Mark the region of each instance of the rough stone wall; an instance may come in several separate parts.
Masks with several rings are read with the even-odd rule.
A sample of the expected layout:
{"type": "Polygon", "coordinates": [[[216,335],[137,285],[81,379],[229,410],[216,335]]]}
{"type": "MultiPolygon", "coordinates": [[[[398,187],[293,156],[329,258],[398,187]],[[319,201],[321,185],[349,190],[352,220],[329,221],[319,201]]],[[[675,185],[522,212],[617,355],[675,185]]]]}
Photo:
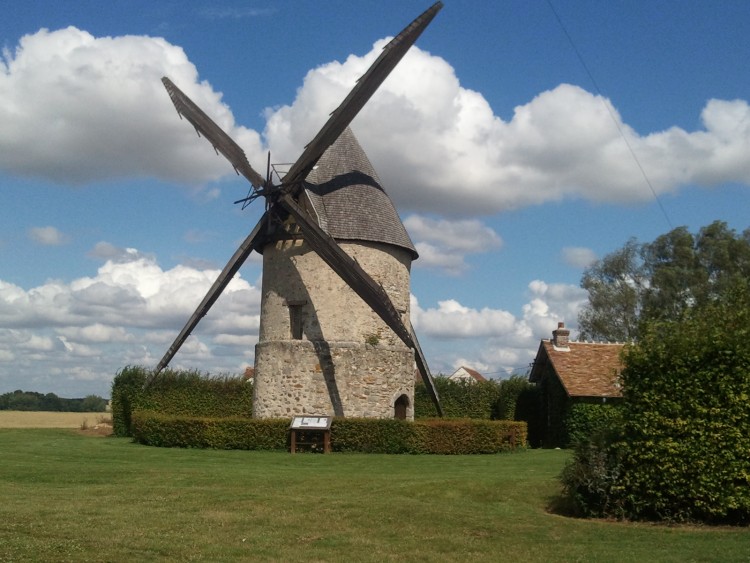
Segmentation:
{"type": "MultiPolygon", "coordinates": [[[[413,417],[414,355],[373,311],[301,240],[287,240],[265,247],[264,258],[260,334],[255,356],[254,417],[282,417],[298,414],[326,414],[355,417],[394,417],[393,403],[403,393],[409,400],[408,416],[413,417]],[[298,323],[299,339],[294,338],[294,323],[298,323]]],[[[381,283],[406,322],[409,314],[409,272],[411,257],[405,249],[377,243],[342,243],[342,247],[377,281],[381,283]]]]}
{"type": "Polygon", "coordinates": [[[394,418],[394,402],[402,395],[408,396],[407,418],[413,419],[414,371],[413,351],[405,347],[372,346],[364,343],[316,343],[305,340],[263,342],[256,345],[256,377],[254,387],[254,416],[259,418],[286,417],[303,414],[377,418],[394,418]]]}

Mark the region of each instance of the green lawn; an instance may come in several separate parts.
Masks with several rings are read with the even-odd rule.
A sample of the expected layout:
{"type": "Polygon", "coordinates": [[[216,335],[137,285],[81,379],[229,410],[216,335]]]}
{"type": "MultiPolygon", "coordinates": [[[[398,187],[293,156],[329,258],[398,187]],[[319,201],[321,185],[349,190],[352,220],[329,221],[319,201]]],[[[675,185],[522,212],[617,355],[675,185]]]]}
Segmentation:
{"type": "Polygon", "coordinates": [[[150,560],[361,561],[747,561],[750,556],[750,529],[673,527],[571,519],[547,513],[546,507],[559,488],[556,479],[568,455],[565,451],[541,450],[489,456],[396,456],[349,454],[314,455],[262,452],[161,449],[132,444],[129,439],[85,437],[70,430],[5,430],[0,430],[0,561],[146,561],[150,560]]]}

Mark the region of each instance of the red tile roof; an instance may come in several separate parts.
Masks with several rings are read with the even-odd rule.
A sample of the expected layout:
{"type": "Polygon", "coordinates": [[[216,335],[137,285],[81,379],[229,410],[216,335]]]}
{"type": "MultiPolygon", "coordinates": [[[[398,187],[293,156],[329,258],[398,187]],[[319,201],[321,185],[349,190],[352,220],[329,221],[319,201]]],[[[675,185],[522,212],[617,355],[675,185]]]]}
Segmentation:
{"type": "MultiPolygon", "coordinates": [[[[483,382],[487,379],[477,371],[471,368],[466,367],[461,365],[450,377],[452,379],[457,375],[459,371],[464,370],[470,377],[478,382],[483,382]]],[[[457,379],[460,377],[455,377],[457,379]]]]}
{"type": "Polygon", "coordinates": [[[569,342],[566,348],[556,348],[551,340],[542,340],[530,376],[532,382],[540,380],[547,364],[555,372],[570,397],[622,397],[617,379],[622,368],[620,357],[624,344],[614,343],[569,342]]]}

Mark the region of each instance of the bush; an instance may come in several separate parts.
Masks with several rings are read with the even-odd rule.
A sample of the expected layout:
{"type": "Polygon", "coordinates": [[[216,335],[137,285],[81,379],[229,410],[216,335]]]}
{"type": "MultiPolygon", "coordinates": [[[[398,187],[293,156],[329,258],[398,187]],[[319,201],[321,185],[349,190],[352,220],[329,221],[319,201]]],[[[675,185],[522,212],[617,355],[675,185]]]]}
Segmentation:
{"type": "Polygon", "coordinates": [[[132,436],[132,413],[138,410],[146,410],[174,415],[188,415],[196,417],[252,416],[252,385],[240,377],[213,377],[193,371],[181,371],[165,370],[144,390],[144,385],[153,372],[137,366],[129,366],[118,373],[113,382],[112,397],[113,433],[118,436],[132,436]]]}
{"type": "Polygon", "coordinates": [[[619,428],[622,416],[618,403],[573,403],[567,412],[564,422],[568,438],[567,443],[574,447],[578,444],[588,441],[593,435],[603,432],[607,432],[611,427],[619,428]]]}
{"type": "MultiPolygon", "coordinates": [[[[477,382],[454,381],[442,376],[434,377],[436,386],[445,418],[455,418],[491,419],[499,397],[501,385],[498,381],[492,380],[477,382]]],[[[414,407],[415,418],[430,418],[436,416],[435,408],[422,381],[415,384],[414,407]]]]}
{"type": "Polygon", "coordinates": [[[729,290],[720,300],[686,312],[680,321],[651,322],[641,329],[641,341],[627,349],[624,357],[622,419],[621,434],[612,433],[577,450],[572,467],[566,469],[563,480],[568,499],[583,514],[666,521],[744,524],[750,523],[750,407],[750,289],[746,282],[729,290]]]}
{"type": "Polygon", "coordinates": [[[238,416],[215,418],[172,415],[150,411],[134,411],[132,418],[132,433],[134,440],[140,443],[153,446],[220,449],[269,450],[280,450],[287,448],[287,430],[291,421],[284,419],[250,419],[238,416]]]}
{"type": "MultiPolygon", "coordinates": [[[[332,421],[331,438],[333,451],[393,454],[488,454],[514,450],[523,447],[526,441],[526,426],[523,422],[437,419],[412,422],[392,419],[355,419],[337,418],[332,421]]],[[[264,450],[284,449],[288,447],[288,431],[290,419],[251,419],[240,417],[207,418],[165,414],[149,411],[135,411],[131,419],[134,439],[143,444],[166,447],[194,447],[198,448],[264,450]]]]}
{"type": "Polygon", "coordinates": [[[605,517],[621,517],[625,514],[622,507],[623,501],[620,481],[621,475],[621,453],[615,445],[620,431],[614,419],[610,419],[610,428],[602,428],[597,430],[576,442],[572,459],[564,468],[561,477],[563,487],[564,509],[576,516],[592,518],[605,517]]]}
{"type": "Polygon", "coordinates": [[[537,388],[534,384],[530,383],[527,376],[521,375],[512,375],[509,379],[501,381],[497,399],[493,408],[492,418],[502,420],[519,420],[516,415],[520,414],[517,409],[519,401],[523,394],[529,390],[537,388]]]}

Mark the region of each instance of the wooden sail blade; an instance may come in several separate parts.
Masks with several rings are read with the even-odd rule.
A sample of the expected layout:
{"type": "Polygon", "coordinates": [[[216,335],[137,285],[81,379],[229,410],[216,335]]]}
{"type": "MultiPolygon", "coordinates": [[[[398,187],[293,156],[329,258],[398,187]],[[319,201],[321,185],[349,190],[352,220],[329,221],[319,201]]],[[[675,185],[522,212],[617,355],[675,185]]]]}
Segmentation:
{"type": "Polygon", "coordinates": [[[295,202],[291,196],[285,194],[279,200],[279,205],[283,206],[295,220],[307,244],[337,273],[393,331],[408,347],[414,350],[417,366],[439,415],[442,416],[442,409],[440,405],[438,394],[421,350],[411,328],[406,326],[385,290],[352,258],[343,250],[333,238],[320,228],[315,221],[310,218],[306,211],[295,202]]]}
{"type": "Polygon", "coordinates": [[[439,395],[424,355],[411,322],[408,327],[411,337],[415,354],[416,365],[428,393],[436,409],[438,416],[442,417],[443,413],[439,398],[439,395]]]}
{"type": "Polygon", "coordinates": [[[255,241],[265,224],[267,215],[264,214],[252,231],[236,251],[217,278],[195,311],[158,364],[149,380],[145,383],[147,387],[155,378],[169,363],[185,341],[216,301],[252,251],[255,241]]]}
{"type": "Polygon", "coordinates": [[[315,137],[306,147],[302,154],[284,177],[283,185],[294,186],[303,181],[325,151],[341,134],[371,97],[443,6],[442,2],[436,2],[410,24],[384,47],[380,55],[358,82],[341,104],[334,110],[326,123],[315,137]]]}
{"type": "Polygon", "coordinates": [[[211,142],[215,149],[227,158],[238,173],[243,175],[256,189],[262,188],[265,183],[264,178],[251,167],[242,148],[212,120],[183,92],[167,77],[163,77],[162,81],[178,113],[194,126],[199,133],[211,142]]]}

